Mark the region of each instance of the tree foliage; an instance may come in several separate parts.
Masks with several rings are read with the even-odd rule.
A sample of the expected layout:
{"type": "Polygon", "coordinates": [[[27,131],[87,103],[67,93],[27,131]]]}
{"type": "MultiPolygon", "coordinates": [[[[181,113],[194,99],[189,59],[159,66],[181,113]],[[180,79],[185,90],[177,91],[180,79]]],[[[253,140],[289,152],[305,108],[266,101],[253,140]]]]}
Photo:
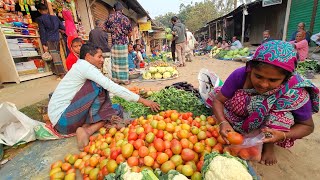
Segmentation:
{"type": "Polygon", "coordinates": [[[169,12],[169,13],[155,17],[155,21],[160,23],[164,26],[167,27],[171,27],[171,23],[170,21],[171,17],[176,16],[180,19],[182,23],[184,23],[189,30],[193,32],[199,29],[205,25],[208,22],[221,16],[230,12],[234,7],[233,8],[234,2],[234,0],[205,0],[201,2],[192,3],[187,5],[183,4],[180,5],[180,9],[178,13],[169,12]]]}

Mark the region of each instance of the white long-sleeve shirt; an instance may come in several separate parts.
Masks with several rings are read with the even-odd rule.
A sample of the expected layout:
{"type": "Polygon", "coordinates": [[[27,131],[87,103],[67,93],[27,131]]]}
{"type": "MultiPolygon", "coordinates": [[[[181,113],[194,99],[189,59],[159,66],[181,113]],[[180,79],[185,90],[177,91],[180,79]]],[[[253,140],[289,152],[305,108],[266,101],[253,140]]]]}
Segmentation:
{"type": "Polygon", "coordinates": [[[139,95],[133,93],[127,89],[115,83],[108,78],[103,75],[99,69],[85,60],[79,59],[73,66],[69,72],[65,76],[58,85],[53,94],[50,100],[48,107],[48,113],[51,123],[55,126],[60,118],[62,114],[70,104],[75,95],[81,88],[84,84],[86,80],[90,80],[95,82],[108,91],[128,101],[132,101],[137,102],[139,99],[139,95]]]}

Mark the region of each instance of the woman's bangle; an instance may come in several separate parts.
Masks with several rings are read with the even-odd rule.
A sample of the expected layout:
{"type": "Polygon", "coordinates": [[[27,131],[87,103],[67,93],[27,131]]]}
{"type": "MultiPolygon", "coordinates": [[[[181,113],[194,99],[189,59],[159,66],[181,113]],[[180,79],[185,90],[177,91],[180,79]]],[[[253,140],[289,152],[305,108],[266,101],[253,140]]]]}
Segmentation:
{"type": "Polygon", "coordinates": [[[218,126],[219,126],[224,123],[228,123],[228,121],[223,121],[219,123],[218,126]]]}
{"type": "Polygon", "coordinates": [[[283,132],[284,139],[283,139],[282,143],[285,142],[286,138],[287,140],[285,132],[283,132]]]}

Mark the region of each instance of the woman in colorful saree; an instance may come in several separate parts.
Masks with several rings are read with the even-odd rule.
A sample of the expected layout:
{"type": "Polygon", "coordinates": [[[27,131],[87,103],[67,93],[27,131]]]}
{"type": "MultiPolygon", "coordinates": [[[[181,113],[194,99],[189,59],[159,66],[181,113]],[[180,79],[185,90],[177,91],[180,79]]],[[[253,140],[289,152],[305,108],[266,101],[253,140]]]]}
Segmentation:
{"type": "Polygon", "coordinates": [[[275,40],[265,43],[257,48],[252,61],[247,62],[246,67],[240,68],[234,71],[228,78],[222,87],[215,90],[212,106],[214,114],[220,124],[220,132],[226,141],[227,132],[236,131],[245,134],[258,130],[273,135],[269,138],[265,138],[263,147],[262,156],[260,163],[267,165],[272,165],[277,163],[276,157],[274,151],[275,144],[285,148],[293,146],[294,140],[302,138],[312,133],[314,129],[312,114],[318,112],[319,108],[319,90],[308,80],[303,79],[300,75],[295,73],[295,69],[297,61],[297,54],[293,46],[289,43],[275,40]]]}

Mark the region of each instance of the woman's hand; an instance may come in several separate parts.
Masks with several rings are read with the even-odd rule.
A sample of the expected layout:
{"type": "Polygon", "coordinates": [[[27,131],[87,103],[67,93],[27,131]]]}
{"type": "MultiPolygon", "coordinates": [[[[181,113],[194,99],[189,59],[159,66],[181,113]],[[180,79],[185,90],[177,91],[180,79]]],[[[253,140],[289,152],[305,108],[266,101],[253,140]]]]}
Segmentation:
{"type": "Polygon", "coordinates": [[[228,145],[229,143],[229,141],[227,139],[227,134],[230,132],[234,131],[234,130],[231,126],[228,121],[222,121],[224,122],[220,123],[220,133],[222,137],[226,142],[228,145]]]}
{"type": "Polygon", "coordinates": [[[142,98],[140,98],[138,102],[139,102],[145,105],[146,106],[150,107],[153,112],[158,112],[160,110],[160,106],[159,104],[149,100],[142,98]]]}
{"type": "Polygon", "coordinates": [[[263,134],[264,133],[271,134],[271,137],[266,137],[263,141],[263,143],[273,143],[280,142],[286,139],[286,135],[285,132],[271,129],[267,128],[266,128],[262,129],[263,134]]]}

